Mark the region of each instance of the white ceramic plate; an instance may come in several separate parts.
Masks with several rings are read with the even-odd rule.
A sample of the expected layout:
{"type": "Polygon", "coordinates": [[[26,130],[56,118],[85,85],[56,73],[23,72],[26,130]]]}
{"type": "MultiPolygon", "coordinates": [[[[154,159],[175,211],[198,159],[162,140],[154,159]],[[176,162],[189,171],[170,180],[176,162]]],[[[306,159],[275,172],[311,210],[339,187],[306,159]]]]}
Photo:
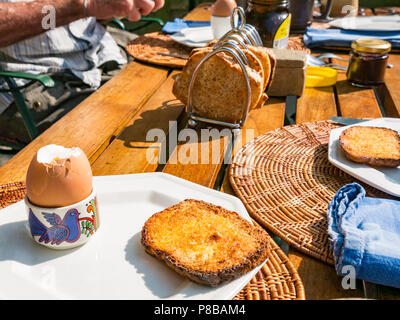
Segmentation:
{"type": "MultiPolygon", "coordinates": [[[[339,139],[341,132],[352,126],[346,126],[332,130],[330,134],[328,156],[330,162],[352,176],[382,191],[395,196],[400,197],[400,167],[392,168],[383,168],[377,169],[364,164],[355,163],[346,158],[339,145],[339,139]]],[[[400,119],[392,118],[382,118],[355,124],[358,126],[364,126],[383,127],[395,130],[400,132],[400,119]]]]}
{"type": "Polygon", "coordinates": [[[380,31],[400,31],[400,16],[396,15],[390,16],[383,16],[361,17],[347,17],[333,20],[329,22],[331,26],[347,30],[357,30],[380,31]]]}
{"type": "Polygon", "coordinates": [[[21,201],[0,211],[0,299],[232,299],[253,277],[262,265],[233,282],[214,288],[198,285],[179,275],[155,258],[146,253],[140,242],[142,226],[151,215],[185,199],[192,198],[206,201],[236,211],[244,218],[250,221],[250,217],[242,203],[238,198],[162,173],[143,173],[145,174],[94,177],[94,183],[98,196],[100,228],[90,241],[81,247],[67,250],[51,250],[33,242],[27,230],[27,219],[23,202],[21,201]]]}
{"type": "Polygon", "coordinates": [[[185,28],[178,32],[171,35],[171,38],[175,41],[186,46],[196,48],[205,47],[208,43],[214,39],[213,32],[211,27],[198,27],[196,28],[185,28]]]}

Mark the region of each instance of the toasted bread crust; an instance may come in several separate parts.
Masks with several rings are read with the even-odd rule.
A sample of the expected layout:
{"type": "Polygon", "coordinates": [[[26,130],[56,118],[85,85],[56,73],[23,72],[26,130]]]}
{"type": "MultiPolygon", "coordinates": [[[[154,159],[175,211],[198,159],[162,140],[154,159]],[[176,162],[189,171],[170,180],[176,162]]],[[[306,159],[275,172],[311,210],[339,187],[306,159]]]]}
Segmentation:
{"type": "Polygon", "coordinates": [[[264,73],[264,82],[263,91],[265,91],[271,79],[272,68],[271,61],[272,60],[269,54],[269,50],[267,48],[263,47],[259,47],[249,46],[249,50],[254,54],[255,54],[260,61],[262,65],[264,73]]]}
{"type": "Polygon", "coordinates": [[[163,261],[175,271],[197,283],[213,287],[232,280],[248,272],[267,259],[269,253],[268,238],[266,233],[263,229],[254,226],[234,212],[225,209],[199,200],[188,199],[153,215],[148,219],[142,229],[142,243],[148,253],[163,261]],[[175,232],[173,239],[170,239],[166,227],[175,232]],[[244,239],[238,240],[243,234],[247,235],[248,241],[244,239]],[[197,227],[193,230],[187,227],[192,223],[197,227]],[[228,256],[226,248],[232,249],[232,254],[228,256]],[[216,224],[213,218],[219,219],[220,223],[227,225],[216,224]],[[195,243],[192,247],[190,243],[192,235],[195,243]],[[160,230],[160,225],[165,226],[164,230],[160,230]],[[167,238],[168,242],[159,241],[167,238]],[[203,260],[205,252],[207,257],[203,260]]]}
{"type": "MultiPolygon", "coordinates": [[[[240,64],[229,54],[224,52],[220,52],[210,58],[204,63],[199,71],[193,87],[192,96],[192,107],[194,112],[202,116],[207,118],[231,123],[235,123],[239,121],[243,118],[244,106],[247,102],[247,87],[240,64]]],[[[270,55],[264,50],[260,48],[252,48],[251,50],[242,49],[249,62],[249,66],[245,66],[249,78],[251,90],[251,97],[250,110],[258,108],[264,104],[268,97],[264,92],[271,75],[270,55]],[[261,62],[259,57],[262,57],[261,62]]],[[[188,104],[188,90],[191,77],[195,69],[200,61],[213,50],[212,46],[193,50],[188,61],[181,74],[175,77],[175,82],[173,88],[173,94],[184,104],[188,104]]]]}
{"type": "Polygon", "coordinates": [[[270,59],[271,69],[269,80],[265,89],[266,93],[270,87],[275,76],[276,71],[277,59],[275,55],[272,50],[273,49],[268,48],[264,48],[270,59]]]}
{"type": "Polygon", "coordinates": [[[359,163],[364,163],[373,166],[396,167],[400,165],[400,136],[396,131],[386,128],[371,127],[363,126],[353,126],[343,131],[340,136],[339,140],[339,144],[346,157],[350,160],[359,163]]]}

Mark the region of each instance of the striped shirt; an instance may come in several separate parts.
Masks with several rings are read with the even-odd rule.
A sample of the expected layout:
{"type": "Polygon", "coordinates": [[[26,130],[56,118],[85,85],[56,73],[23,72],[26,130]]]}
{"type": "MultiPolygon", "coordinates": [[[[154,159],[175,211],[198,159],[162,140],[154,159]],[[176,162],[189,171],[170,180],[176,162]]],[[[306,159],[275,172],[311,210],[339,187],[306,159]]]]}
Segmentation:
{"type": "MultiPolygon", "coordinates": [[[[87,18],[75,21],[66,26],[60,27],[53,29],[34,37],[0,49],[0,67],[5,71],[15,71],[32,73],[36,74],[51,73],[62,71],[69,71],[82,80],[86,84],[94,88],[100,87],[101,78],[101,72],[98,67],[104,63],[110,61],[115,61],[119,64],[125,64],[126,61],[121,54],[118,46],[114,40],[101,24],[99,24],[95,18],[87,18]]],[[[7,93],[0,93],[0,113],[4,111],[13,101],[12,95],[7,93]]],[[[0,79],[0,87],[7,88],[4,80],[0,79]]],[[[0,2],[17,2],[23,0],[0,0],[0,2]]],[[[24,84],[26,80],[16,79],[18,85],[24,84]]]]}

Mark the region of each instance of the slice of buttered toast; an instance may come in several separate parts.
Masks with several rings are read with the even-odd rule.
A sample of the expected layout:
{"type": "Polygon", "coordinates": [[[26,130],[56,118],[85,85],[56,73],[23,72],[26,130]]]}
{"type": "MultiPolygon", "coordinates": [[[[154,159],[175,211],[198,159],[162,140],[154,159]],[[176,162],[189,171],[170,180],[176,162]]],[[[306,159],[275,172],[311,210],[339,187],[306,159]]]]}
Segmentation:
{"type": "Polygon", "coordinates": [[[142,229],[142,243],[148,253],[163,261],[170,267],[180,274],[198,283],[210,286],[216,286],[222,283],[230,281],[248,272],[267,259],[269,254],[268,237],[264,230],[251,224],[236,213],[212,204],[197,200],[188,199],[153,215],[146,222],[142,229]]]}
{"type": "Polygon", "coordinates": [[[347,158],[355,162],[368,164],[374,166],[396,167],[400,165],[400,137],[397,131],[391,130],[393,129],[366,126],[353,126],[343,131],[340,136],[339,140],[340,146],[347,158]]]}

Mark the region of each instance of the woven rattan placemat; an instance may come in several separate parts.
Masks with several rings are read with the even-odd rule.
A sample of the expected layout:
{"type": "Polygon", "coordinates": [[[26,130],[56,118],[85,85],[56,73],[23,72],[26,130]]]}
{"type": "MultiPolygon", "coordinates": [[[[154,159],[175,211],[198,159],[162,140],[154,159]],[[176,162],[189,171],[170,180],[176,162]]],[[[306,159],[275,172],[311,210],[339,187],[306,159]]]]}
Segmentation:
{"type": "Polygon", "coordinates": [[[330,130],[340,126],[330,121],[316,122],[289,126],[277,129],[260,136],[247,144],[236,153],[230,169],[230,181],[235,192],[245,205],[250,214],[256,221],[295,248],[318,259],[330,264],[334,264],[327,231],[327,206],[339,188],[346,184],[356,181],[363,185],[370,196],[385,196],[382,192],[362,183],[330,164],[327,154],[330,130]]]}
{"type": "Polygon", "coordinates": [[[303,285],[299,275],[294,267],[288,258],[274,241],[270,237],[270,255],[267,261],[262,268],[256,275],[237,295],[234,299],[235,300],[305,300],[305,293],[303,285]]]}
{"type": "Polygon", "coordinates": [[[138,37],[127,44],[126,48],[129,54],[137,60],[152,64],[176,68],[183,68],[187,61],[186,59],[177,58],[169,56],[160,55],[159,52],[167,54],[175,54],[188,56],[192,49],[176,42],[168,35],[160,32],[153,32],[138,37]]]}
{"type": "MultiPolygon", "coordinates": [[[[126,49],[128,53],[136,59],[143,62],[163,66],[175,68],[183,68],[188,60],[160,54],[160,52],[166,54],[176,54],[186,56],[188,56],[193,49],[178,43],[171,39],[170,35],[159,32],[153,32],[138,37],[127,44],[126,49]]],[[[304,50],[309,54],[310,50],[306,48],[303,42],[302,37],[295,35],[290,37],[289,41],[288,48],[294,50],[304,50]]]]}
{"type": "Polygon", "coordinates": [[[0,185],[0,209],[4,208],[10,205],[23,199],[25,195],[26,191],[25,184],[21,182],[15,182],[17,183],[13,183],[4,185],[0,185]]]}
{"type": "MultiPolygon", "coordinates": [[[[297,272],[291,263],[275,242],[270,238],[270,249],[271,253],[267,262],[251,281],[241,290],[234,300],[272,300],[295,299],[305,299],[305,294],[302,282],[297,272]]],[[[26,190],[24,183],[15,183],[0,186],[0,209],[4,208],[24,198],[26,190]]]]}

